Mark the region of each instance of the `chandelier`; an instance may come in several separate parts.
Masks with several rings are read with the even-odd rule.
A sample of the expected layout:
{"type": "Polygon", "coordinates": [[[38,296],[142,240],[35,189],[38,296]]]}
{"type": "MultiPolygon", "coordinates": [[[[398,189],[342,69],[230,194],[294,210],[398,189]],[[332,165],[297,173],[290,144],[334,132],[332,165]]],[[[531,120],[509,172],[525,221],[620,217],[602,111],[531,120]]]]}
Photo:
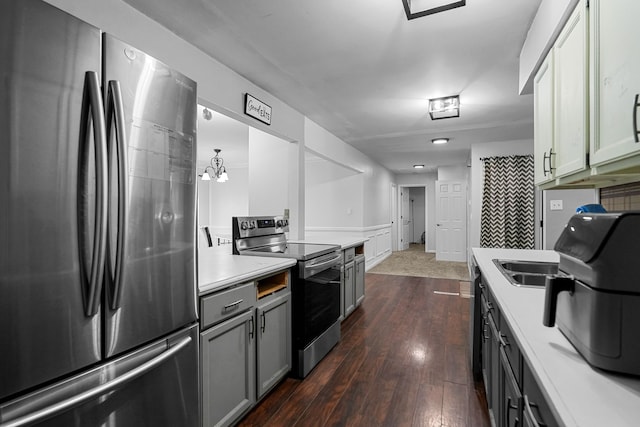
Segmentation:
{"type": "Polygon", "coordinates": [[[227,182],[228,178],[223,158],[219,156],[221,149],[214,149],[216,154],[210,161],[210,165],[206,166],[201,177],[203,181],[207,181],[211,180],[211,176],[208,171],[211,170],[212,174],[215,178],[217,182],[227,182]]]}

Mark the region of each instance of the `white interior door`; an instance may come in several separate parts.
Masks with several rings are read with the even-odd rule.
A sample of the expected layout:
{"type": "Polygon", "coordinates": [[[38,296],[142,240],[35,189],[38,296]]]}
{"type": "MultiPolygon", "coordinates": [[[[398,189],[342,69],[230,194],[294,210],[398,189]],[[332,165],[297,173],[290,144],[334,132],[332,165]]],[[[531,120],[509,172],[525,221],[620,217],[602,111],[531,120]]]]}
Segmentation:
{"type": "Polygon", "coordinates": [[[397,202],[397,184],[391,184],[391,210],[390,208],[391,215],[392,237],[392,251],[398,251],[398,228],[397,219],[398,215],[397,202]]]}
{"type": "Polygon", "coordinates": [[[408,188],[401,188],[401,208],[402,230],[402,241],[401,250],[405,250],[409,248],[409,244],[411,241],[412,226],[411,221],[412,223],[410,204],[410,197],[409,193],[408,188]]]}
{"type": "Polygon", "coordinates": [[[464,181],[436,181],[436,259],[438,260],[466,262],[467,258],[466,207],[467,200],[466,191],[466,186],[464,181]]]}

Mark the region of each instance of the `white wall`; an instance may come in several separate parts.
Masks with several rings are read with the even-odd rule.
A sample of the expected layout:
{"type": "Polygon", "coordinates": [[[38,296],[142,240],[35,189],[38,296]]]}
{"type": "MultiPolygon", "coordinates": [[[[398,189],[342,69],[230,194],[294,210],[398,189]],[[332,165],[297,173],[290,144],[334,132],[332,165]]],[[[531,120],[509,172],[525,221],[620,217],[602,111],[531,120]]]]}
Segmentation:
{"type": "Polygon", "coordinates": [[[519,86],[520,94],[526,94],[533,93],[533,78],[538,69],[551,47],[579,0],[542,0],[538,10],[529,30],[521,51],[519,62],[519,86]]]}
{"type": "Polygon", "coordinates": [[[480,159],[484,157],[533,154],[533,140],[520,140],[513,141],[473,144],[471,148],[471,163],[470,186],[469,190],[471,197],[471,206],[469,218],[469,232],[468,248],[480,247],[480,224],[482,200],[483,176],[483,167],[480,159]]]}
{"type": "Polygon", "coordinates": [[[277,137],[273,136],[254,128],[249,128],[249,147],[248,198],[249,215],[283,215],[285,209],[289,209],[289,188],[290,180],[289,143],[277,137]]]}
{"type": "MultiPolygon", "coordinates": [[[[353,170],[361,172],[363,201],[362,209],[363,217],[360,227],[376,227],[390,224],[390,207],[389,188],[394,179],[393,175],[386,169],[359,151],[344,142],[309,119],[305,119],[305,147],[322,156],[331,159],[335,162],[353,170]]],[[[352,185],[358,185],[355,179],[352,185]]]]}
{"type": "Polygon", "coordinates": [[[438,180],[443,181],[467,181],[469,173],[469,168],[465,165],[455,165],[453,166],[442,166],[438,167],[437,176],[438,174],[438,180]]]}
{"type": "Polygon", "coordinates": [[[544,208],[543,227],[543,236],[542,249],[553,249],[556,241],[560,235],[569,219],[576,213],[576,208],[580,206],[599,202],[599,194],[598,190],[590,189],[565,189],[563,190],[549,190],[543,191],[543,204],[544,208]],[[550,201],[562,201],[562,209],[558,210],[551,210],[550,205],[550,201]]]}
{"type": "Polygon", "coordinates": [[[314,156],[305,162],[305,214],[306,226],[311,229],[330,228],[336,229],[345,228],[359,232],[364,220],[363,209],[363,174],[323,158],[314,156]]]}
{"type": "MultiPolygon", "coordinates": [[[[435,241],[435,231],[436,227],[435,218],[435,183],[437,179],[437,173],[428,173],[426,174],[400,174],[396,175],[396,180],[398,187],[425,187],[426,219],[426,227],[425,231],[426,243],[425,250],[429,252],[435,252],[436,248],[435,241]]],[[[398,201],[398,206],[401,204],[398,201]]]]}

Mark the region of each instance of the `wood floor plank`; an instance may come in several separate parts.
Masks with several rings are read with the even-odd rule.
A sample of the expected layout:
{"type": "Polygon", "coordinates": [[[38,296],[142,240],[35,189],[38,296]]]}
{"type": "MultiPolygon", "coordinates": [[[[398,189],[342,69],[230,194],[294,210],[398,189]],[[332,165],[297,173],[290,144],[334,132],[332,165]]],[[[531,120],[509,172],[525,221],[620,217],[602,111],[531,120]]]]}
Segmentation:
{"type": "Polygon", "coordinates": [[[442,427],[464,427],[468,426],[468,410],[469,406],[468,401],[468,388],[464,385],[444,381],[444,387],[442,413],[442,427]]]}
{"type": "Polygon", "coordinates": [[[442,423],[442,418],[443,398],[444,388],[443,384],[437,385],[425,383],[420,385],[412,425],[416,427],[441,427],[442,423]]]}
{"type": "Polygon", "coordinates": [[[459,283],[453,280],[370,274],[366,274],[366,295],[364,303],[341,325],[341,341],[304,380],[286,379],[253,409],[238,425],[243,426],[367,426],[474,426],[485,427],[490,426],[482,384],[475,384],[470,374],[468,341],[469,299],[451,295],[437,294],[433,291],[459,292],[459,283]]]}

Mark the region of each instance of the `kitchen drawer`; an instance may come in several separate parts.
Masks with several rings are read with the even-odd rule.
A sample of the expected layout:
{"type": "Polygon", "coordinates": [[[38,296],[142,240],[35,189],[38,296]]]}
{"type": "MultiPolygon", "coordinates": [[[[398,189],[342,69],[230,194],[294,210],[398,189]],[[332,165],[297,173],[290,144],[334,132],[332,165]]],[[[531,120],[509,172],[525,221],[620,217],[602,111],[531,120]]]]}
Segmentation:
{"type": "Polygon", "coordinates": [[[355,249],[353,246],[352,248],[348,248],[343,251],[344,258],[344,262],[345,264],[349,262],[354,260],[355,256],[355,249]]]}
{"type": "Polygon", "coordinates": [[[253,307],[257,299],[255,283],[251,282],[230,288],[206,297],[201,298],[201,326],[202,330],[210,326],[253,307]]]}
{"type": "Polygon", "coordinates": [[[482,294],[483,300],[486,305],[486,309],[492,316],[494,321],[499,328],[500,325],[500,315],[497,304],[493,295],[486,285],[487,284],[481,283],[482,294]]]}
{"type": "Polygon", "coordinates": [[[504,350],[506,357],[513,372],[517,382],[520,383],[522,378],[521,367],[521,362],[520,351],[513,333],[506,320],[502,317],[500,327],[500,333],[499,337],[501,346],[504,350]]]}

